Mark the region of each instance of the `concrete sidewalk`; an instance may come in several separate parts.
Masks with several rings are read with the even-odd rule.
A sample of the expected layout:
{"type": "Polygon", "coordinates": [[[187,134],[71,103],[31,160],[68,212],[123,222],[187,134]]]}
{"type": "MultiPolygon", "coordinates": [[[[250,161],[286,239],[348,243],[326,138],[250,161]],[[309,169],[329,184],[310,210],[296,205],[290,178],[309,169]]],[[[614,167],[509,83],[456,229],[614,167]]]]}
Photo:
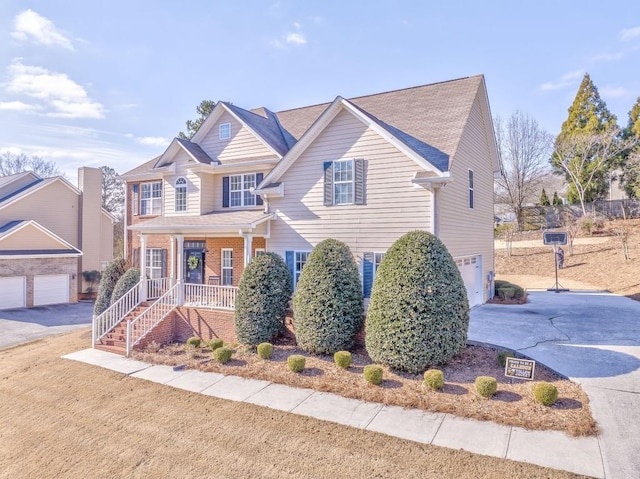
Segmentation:
{"type": "Polygon", "coordinates": [[[531,431],[521,428],[461,418],[443,413],[434,413],[416,409],[408,409],[347,398],[334,394],[276,384],[266,381],[192,370],[176,369],[170,366],[156,365],[125,358],[115,354],[92,349],[85,349],[62,357],[102,367],[134,377],[197,393],[235,401],[248,403],[385,434],[421,443],[456,449],[461,449],[474,453],[525,462],[599,478],[605,478],[599,444],[596,437],[575,438],[558,431],[531,431]]]}

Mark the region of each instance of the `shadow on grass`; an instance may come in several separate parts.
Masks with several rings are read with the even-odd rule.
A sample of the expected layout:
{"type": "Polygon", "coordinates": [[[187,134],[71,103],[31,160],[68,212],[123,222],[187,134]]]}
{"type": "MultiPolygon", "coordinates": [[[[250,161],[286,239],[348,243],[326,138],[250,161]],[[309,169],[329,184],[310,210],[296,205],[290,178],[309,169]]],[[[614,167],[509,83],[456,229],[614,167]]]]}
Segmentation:
{"type": "Polygon", "coordinates": [[[582,262],[578,263],[572,264],[565,264],[562,269],[567,269],[575,267],[580,266],[587,264],[588,263],[582,262]]]}

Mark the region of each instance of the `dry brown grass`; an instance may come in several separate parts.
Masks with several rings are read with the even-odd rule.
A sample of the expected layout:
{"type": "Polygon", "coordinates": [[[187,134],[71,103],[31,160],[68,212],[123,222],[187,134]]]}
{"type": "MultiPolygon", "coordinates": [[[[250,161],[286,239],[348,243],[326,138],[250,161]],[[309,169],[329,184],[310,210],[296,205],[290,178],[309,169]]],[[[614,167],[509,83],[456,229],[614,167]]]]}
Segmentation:
{"type": "Polygon", "coordinates": [[[349,476],[355,478],[438,478],[442,477],[469,478],[485,477],[568,478],[578,476],[537,466],[410,442],[396,438],[241,403],[237,403],[175,389],[59,357],[64,354],[86,348],[89,342],[89,332],[76,332],[0,352],[0,478],[180,478],[184,477],[261,478],[317,478],[349,476]]]}
{"type": "Polygon", "coordinates": [[[205,347],[195,351],[180,344],[169,345],[156,352],[134,353],[137,359],[158,364],[185,365],[189,368],[266,380],[277,383],[335,393],[347,397],[388,404],[434,411],[532,429],[547,429],[560,430],[576,436],[596,434],[596,426],[589,409],[588,398],[577,384],[564,380],[548,369],[541,366],[536,367],[536,381],[551,381],[558,388],[560,400],[552,407],[545,407],[535,403],[531,390],[533,384],[528,381],[506,378],[503,369],[497,364],[497,351],[488,348],[469,346],[443,368],[446,385],[442,391],[431,391],[423,385],[422,376],[396,372],[385,367],[383,384],[379,387],[368,384],[362,377],[363,366],[372,363],[363,349],[354,352],[352,367],[345,371],[335,365],[331,356],[314,356],[296,348],[291,340],[282,339],[283,344],[276,344],[272,360],[263,360],[247,346],[236,346],[232,361],[222,366],[212,359],[211,351],[205,347]],[[476,394],[474,384],[476,377],[482,375],[495,376],[499,383],[499,391],[492,399],[485,399],[476,394]],[[285,360],[292,354],[302,354],[307,357],[305,371],[300,374],[289,372],[285,360]]]}

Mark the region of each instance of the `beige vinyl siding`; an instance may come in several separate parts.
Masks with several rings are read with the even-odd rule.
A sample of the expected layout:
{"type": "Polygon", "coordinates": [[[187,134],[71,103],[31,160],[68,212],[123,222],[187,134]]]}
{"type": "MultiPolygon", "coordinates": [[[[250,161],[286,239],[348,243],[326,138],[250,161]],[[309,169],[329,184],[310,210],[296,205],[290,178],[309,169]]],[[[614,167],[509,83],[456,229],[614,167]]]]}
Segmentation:
{"type": "Polygon", "coordinates": [[[289,169],[281,179],[285,185],[285,198],[271,200],[271,211],[277,211],[279,218],[272,223],[268,249],[284,255],[287,250],[307,251],[325,238],[334,238],[346,242],[358,259],[365,252],[385,252],[402,234],[415,229],[431,230],[431,202],[430,193],[423,189],[413,187],[411,180],[420,167],[350,113],[343,110],[289,169]],[[365,182],[365,205],[347,205],[323,206],[324,180],[323,162],[363,157],[366,161],[365,182]]]}
{"type": "Polygon", "coordinates": [[[14,179],[9,183],[1,187],[0,188],[0,197],[3,197],[15,192],[28,185],[34,182],[35,178],[30,174],[14,179]]]}
{"type": "Polygon", "coordinates": [[[215,209],[216,199],[216,195],[221,196],[221,185],[218,191],[215,187],[214,175],[208,174],[202,174],[200,178],[200,213],[203,214],[207,213],[215,209]]]}
{"type": "Polygon", "coordinates": [[[79,216],[79,198],[76,192],[71,189],[60,181],[54,181],[0,210],[0,225],[18,219],[32,219],[57,235],[72,245],[79,248],[79,234],[78,230],[79,216]]]}
{"type": "Polygon", "coordinates": [[[199,146],[213,159],[217,159],[223,163],[230,162],[239,161],[247,159],[256,159],[274,157],[274,153],[246,127],[226,111],[221,116],[208,132],[206,136],[199,142],[199,146]],[[219,140],[219,125],[225,123],[231,123],[231,139],[219,140]]]}
{"type": "Polygon", "coordinates": [[[114,225],[109,216],[102,212],[101,215],[101,235],[99,255],[99,259],[100,263],[112,260],[114,255],[114,225]]]}
{"type": "Polygon", "coordinates": [[[4,239],[0,239],[0,250],[38,250],[43,249],[47,250],[54,249],[67,249],[61,243],[32,225],[28,225],[4,239]]]}
{"type": "Polygon", "coordinates": [[[441,191],[440,236],[453,256],[482,255],[483,273],[486,300],[487,276],[494,268],[493,213],[493,170],[489,146],[484,122],[489,118],[483,98],[483,90],[479,89],[450,169],[453,181],[441,191]],[[470,210],[468,195],[468,169],[473,170],[474,182],[474,208],[470,210]]]}
{"type": "Polygon", "coordinates": [[[201,214],[201,179],[199,175],[189,171],[185,167],[184,169],[178,168],[179,174],[168,176],[164,178],[163,192],[164,196],[164,216],[173,216],[196,215],[201,214]],[[184,177],[187,182],[187,212],[175,212],[175,180],[180,177],[184,177]]]}

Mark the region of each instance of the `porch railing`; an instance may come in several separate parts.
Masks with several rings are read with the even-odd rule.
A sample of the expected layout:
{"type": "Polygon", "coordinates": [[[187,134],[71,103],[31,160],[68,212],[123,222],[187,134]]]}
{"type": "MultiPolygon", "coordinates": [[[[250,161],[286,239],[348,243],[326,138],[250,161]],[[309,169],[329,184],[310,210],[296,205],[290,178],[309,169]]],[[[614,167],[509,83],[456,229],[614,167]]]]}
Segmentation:
{"type": "Polygon", "coordinates": [[[227,286],[209,285],[186,283],[184,286],[184,295],[183,302],[184,306],[215,309],[234,310],[237,288],[232,286],[227,286]]]}
{"type": "Polygon", "coordinates": [[[120,322],[124,318],[140,304],[140,290],[141,282],[139,282],[117,301],[99,315],[93,318],[92,337],[92,346],[95,346],[96,342],[104,336],[120,322]]]}
{"type": "Polygon", "coordinates": [[[133,320],[127,322],[126,351],[126,356],[129,356],[132,349],[141,340],[179,304],[179,292],[180,284],[176,284],[167,291],[161,296],[147,309],[140,315],[133,320]]]}
{"type": "Polygon", "coordinates": [[[150,300],[156,299],[160,297],[166,293],[172,285],[171,282],[171,278],[163,277],[164,278],[147,279],[147,299],[150,300]]]}

